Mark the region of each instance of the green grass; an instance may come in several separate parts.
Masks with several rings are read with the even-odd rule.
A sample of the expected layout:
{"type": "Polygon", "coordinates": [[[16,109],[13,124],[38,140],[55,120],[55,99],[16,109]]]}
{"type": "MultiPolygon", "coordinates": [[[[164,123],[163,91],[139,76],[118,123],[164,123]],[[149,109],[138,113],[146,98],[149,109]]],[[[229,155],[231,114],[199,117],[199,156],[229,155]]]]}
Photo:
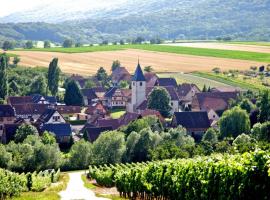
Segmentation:
{"type": "Polygon", "coordinates": [[[57,194],[61,191],[66,189],[69,179],[69,177],[67,173],[61,173],[60,177],[59,184],[50,187],[45,190],[46,191],[40,192],[26,192],[22,193],[19,197],[12,198],[15,200],[53,200],[60,200],[60,196],[57,194]]]}
{"type": "Polygon", "coordinates": [[[206,87],[220,87],[229,86],[229,85],[218,81],[202,77],[196,76],[192,74],[174,73],[161,73],[157,75],[160,77],[170,77],[175,78],[178,84],[187,83],[192,83],[196,84],[201,90],[206,84],[206,87]]]}
{"type": "Polygon", "coordinates": [[[83,175],[81,177],[84,183],[84,186],[88,189],[94,189],[97,187],[95,185],[90,182],[87,178],[85,174],[81,174],[83,175]]]}
{"type": "Polygon", "coordinates": [[[251,83],[250,83],[247,81],[241,80],[238,78],[229,77],[222,74],[218,74],[202,72],[193,72],[192,74],[196,76],[205,78],[213,80],[229,85],[236,87],[239,87],[243,89],[250,90],[258,91],[259,90],[265,89],[268,88],[258,83],[257,84],[251,83]]]}
{"type": "Polygon", "coordinates": [[[203,48],[183,47],[179,46],[157,45],[145,44],[140,45],[119,45],[97,46],[82,47],[74,48],[62,48],[56,47],[58,48],[38,49],[28,49],[30,50],[21,49],[16,51],[40,51],[70,53],[94,52],[103,51],[111,51],[129,49],[137,49],[157,52],[161,52],[181,54],[191,55],[198,56],[204,56],[211,57],[226,58],[257,61],[262,62],[270,62],[270,54],[268,53],[249,52],[245,51],[225,50],[211,49],[203,48]]]}
{"type": "Polygon", "coordinates": [[[123,115],[126,113],[125,109],[115,109],[111,111],[111,117],[114,119],[118,119],[123,115]]]}
{"type": "Polygon", "coordinates": [[[232,41],[234,42],[224,42],[222,43],[237,44],[249,45],[262,46],[270,46],[270,42],[260,42],[246,41],[234,41],[236,42],[232,41]]]}

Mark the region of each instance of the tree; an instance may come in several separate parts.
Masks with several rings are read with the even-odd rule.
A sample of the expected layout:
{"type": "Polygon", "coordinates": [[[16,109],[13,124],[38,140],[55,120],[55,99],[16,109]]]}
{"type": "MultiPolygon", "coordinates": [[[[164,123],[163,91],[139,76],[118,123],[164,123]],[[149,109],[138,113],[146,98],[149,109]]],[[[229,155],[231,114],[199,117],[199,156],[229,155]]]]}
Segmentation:
{"type": "Polygon", "coordinates": [[[51,94],[55,96],[57,94],[58,90],[59,79],[60,73],[60,68],[58,66],[58,58],[54,58],[50,63],[49,65],[48,74],[48,82],[47,86],[51,93],[51,94]]]}
{"type": "Polygon", "coordinates": [[[125,44],[124,40],[120,40],[119,44],[120,42],[120,45],[124,45],[125,44]]]}
{"type": "Polygon", "coordinates": [[[133,43],[136,44],[140,44],[144,41],[146,40],[142,37],[140,36],[138,36],[134,41],[133,39],[133,43]]]}
{"type": "Polygon", "coordinates": [[[66,92],[65,91],[64,102],[67,104],[65,105],[82,106],[83,104],[83,97],[78,85],[74,80],[70,80],[67,85],[66,92]]]}
{"type": "Polygon", "coordinates": [[[212,71],[213,72],[217,74],[219,74],[221,71],[221,69],[216,67],[217,68],[213,68],[212,71]]]}
{"type": "Polygon", "coordinates": [[[35,94],[46,95],[46,82],[44,76],[40,75],[41,76],[36,77],[33,81],[30,86],[30,94],[35,94]]]}
{"type": "Polygon", "coordinates": [[[237,149],[239,153],[242,153],[254,150],[255,148],[256,140],[252,138],[248,135],[244,134],[242,134],[238,136],[237,137],[233,142],[232,145],[237,149]]]}
{"type": "Polygon", "coordinates": [[[16,143],[24,142],[23,141],[28,137],[26,136],[33,135],[38,135],[38,131],[34,126],[27,124],[23,124],[17,129],[14,139],[16,143]]]}
{"type": "Polygon", "coordinates": [[[211,143],[212,145],[217,143],[218,141],[218,135],[216,130],[212,128],[210,128],[210,130],[209,128],[203,136],[202,139],[203,142],[207,142],[206,141],[211,143]]]}
{"type": "Polygon", "coordinates": [[[114,60],[116,61],[113,61],[111,69],[113,72],[116,68],[121,67],[121,64],[119,60],[114,60]]]}
{"type": "Polygon", "coordinates": [[[205,84],[204,85],[202,91],[203,92],[207,92],[208,89],[207,88],[205,84]]]}
{"type": "Polygon", "coordinates": [[[78,41],[75,45],[75,47],[81,47],[83,45],[79,42],[78,41]]]}
{"type": "Polygon", "coordinates": [[[63,46],[65,48],[69,48],[73,46],[73,41],[70,39],[66,39],[65,41],[64,39],[63,46]]]}
{"type": "Polygon", "coordinates": [[[87,169],[92,162],[93,161],[92,144],[84,140],[81,140],[77,142],[71,147],[70,154],[70,158],[69,160],[70,164],[69,164],[72,169],[87,169]]]}
{"type": "Polygon", "coordinates": [[[45,41],[44,42],[44,48],[51,48],[51,42],[47,40],[45,41]]]}
{"type": "Polygon", "coordinates": [[[122,88],[129,88],[129,84],[128,81],[124,80],[121,80],[119,84],[119,87],[122,88]]]}
{"type": "Polygon", "coordinates": [[[12,80],[9,84],[9,88],[8,86],[9,92],[7,92],[11,95],[15,96],[15,95],[19,94],[20,90],[20,88],[15,80],[12,80]]]}
{"type": "Polygon", "coordinates": [[[7,75],[7,59],[5,55],[1,55],[3,56],[0,56],[0,99],[5,99],[6,95],[7,97],[8,91],[8,85],[7,80],[8,82],[7,75]]]}
{"type": "Polygon", "coordinates": [[[29,40],[29,42],[28,40],[25,44],[25,48],[28,49],[32,49],[34,47],[33,42],[29,40]]]}
{"type": "Polygon", "coordinates": [[[108,78],[108,76],[106,70],[102,67],[100,67],[97,72],[96,76],[99,81],[107,80],[108,78]]]}
{"type": "Polygon", "coordinates": [[[235,107],[231,109],[226,111],[222,116],[219,121],[220,131],[222,137],[234,137],[234,138],[243,133],[249,133],[250,129],[250,122],[249,117],[246,111],[238,107],[235,107]]]}
{"type": "Polygon", "coordinates": [[[124,158],[125,163],[126,162],[132,162],[132,161],[134,157],[134,150],[135,146],[140,138],[140,134],[138,134],[138,133],[134,131],[135,132],[131,132],[128,136],[126,142],[126,150],[124,158]]]}
{"type": "Polygon", "coordinates": [[[93,81],[89,79],[89,80],[86,81],[85,84],[84,88],[87,89],[88,89],[92,88],[96,86],[95,82],[93,82],[93,81]]]}
{"type": "Polygon", "coordinates": [[[52,145],[52,144],[56,143],[56,141],[55,134],[54,134],[50,132],[45,131],[42,135],[41,140],[43,144],[48,144],[52,145]]]}
{"type": "Polygon", "coordinates": [[[248,99],[246,98],[241,101],[239,107],[240,105],[240,108],[247,111],[247,113],[251,113],[252,110],[255,109],[255,105],[248,99]]]}
{"type": "Polygon", "coordinates": [[[10,41],[4,41],[3,46],[2,45],[3,50],[7,50],[14,49],[14,43],[10,41]]]}
{"type": "Polygon", "coordinates": [[[155,70],[151,67],[153,66],[145,66],[144,69],[145,72],[153,72],[155,70]]]}
{"type": "Polygon", "coordinates": [[[262,123],[256,123],[253,127],[251,131],[252,134],[254,138],[256,138],[258,140],[262,141],[266,141],[270,142],[270,123],[269,121],[267,122],[260,124],[262,123]]]}
{"type": "Polygon", "coordinates": [[[13,62],[14,66],[17,66],[20,61],[20,57],[16,56],[13,58],[13,62]]]}
{"type": "Polygon", "coordinates": [[[121,162],[124,154],[126,150],[125,140],[125,136],[124,133],[116,131],[108,131],[110,132],[105,132],[101,134],[93,144],[93,151],[94,163],[97,164],[112,164],[121,162]]]}
{"type": "Polygon", "coordinates": [[[1,144],[0,145],[0,168],[7,168],[10,161],[11,161],[12,157],[11,157],[12,155],[8,152],[6,150],[5,146],[1,144]]]}
{"type": "Polygon", "coordinates": [[[269,90],[264,90],[260,95],[259,105],[259,109],[260,113],[259,112],[259,117],[258,117],[260,122],[262,123],[268,121],[270,121],[270,94],[269,90]]]}
{"type": "Polygon", "coordinates": [[[146,106],[150,109],[156,110],[160,112],[163,117],[167,117],[170,116],[171,107],[170,104],[170,97],[166,89],[165,89],[161,87],[156,87],[158,88],[154,88],[152,92],[150,94],[148,99],[148,106],[146,106]]]}

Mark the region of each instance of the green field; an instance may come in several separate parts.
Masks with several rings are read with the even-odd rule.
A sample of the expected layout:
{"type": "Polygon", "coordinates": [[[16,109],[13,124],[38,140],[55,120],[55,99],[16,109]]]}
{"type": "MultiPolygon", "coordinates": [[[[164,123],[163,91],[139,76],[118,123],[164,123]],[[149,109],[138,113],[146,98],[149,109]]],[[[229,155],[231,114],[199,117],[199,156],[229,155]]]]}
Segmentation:
{"type": "Polygon", "coordinates": [[[202,72],[193,72],[192,74],[195,76],[212,80],[229,85],[236,87],[239,87],[248,90],[252,90],[256,91],[264,89],[269,89],[261,84],[257,82],[257,83],[241,80],[243,79],[237,78],[229,77],[222,74],[218,74],[202,72]]]}
{"type": "Polygon", "coordinates": [[[125,109],[113,109],[110,114],[113,120],[114,119],[118,119],[123,115],[126,113],[125,109]]]}
{"type": "MultiPolygon", "coordinates": [[[[26,51],[43,51],[52,52],[73,53],[92,52],[107,51],[111,51],[129,49],[137,49],[157,52],[161,52],[181,54],[191,55],[198,56],[205,56],[210,57],[227,58],[245,60],[257,61],[262,62],[270,62],[270,54],[268,53],[249,52],[245,51],[224,50],[212,49],[201,48],[185,47],[175,46],[157,45],[143,44],[141,45],[119,45],[97,46],[82,47],[72,48],[62,48],[56,47],[58,48],[36,49],[30,49],[26,51]]],[[[25,51],[24,49],[19,49],[16,51],[25,51]]]]}
{"type": "Polygon", "coordinates": [[[197,76],[197,75],[190,74],[176,73],[161,73],[157,75],[160,77],[170,77],[175,78],[178,84],[187,83],[192,83],[196,84],[201,90],[205,84],[207,88],[210,87],[227,87],[231,85],[227,84],[221,82],[206,78],[197,76]]]}
{"type": "Polygon", "coordinates": [[[223,43],[236,44],[250,45],[263,46],[270,46],[270,42],[260,42],[246,41],[238,41],[234,42],[225,42],[223,43]]]}

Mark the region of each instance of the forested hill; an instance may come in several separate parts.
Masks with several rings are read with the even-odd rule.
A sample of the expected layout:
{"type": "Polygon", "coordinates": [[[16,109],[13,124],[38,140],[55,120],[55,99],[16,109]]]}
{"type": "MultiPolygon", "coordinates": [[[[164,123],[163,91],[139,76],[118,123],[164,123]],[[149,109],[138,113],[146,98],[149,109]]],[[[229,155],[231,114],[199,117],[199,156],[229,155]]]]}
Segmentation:
{"type": "MultiPolygon", "coordinates": [[[[270,0],[229,0],[225,1],[219,0],[150,0],[146,1],[142,0],[133,0],[113,7],[109,9],[90,11],[76,12],[71,15],[68,13],[61,15],[58,14],[54,21],[53,9],[47,19],[45,14],[40,13],[41,18],[34,18],[37,20],[31,20],[31,18],[23,18],[26,16],[33,16],[31,12],[27,15],[27,12],[20,16],[12,15],[15,22],[20,21],[31,21],[27,23],[4,23],[0,24],[0,39],[35,40],[50,40],[56,42],[60,42],[65,38],[71,38],[76,41],[84,43],[87,42],[100,42],[105,39],[111,41],[118,40],[121,38],[133,38],[137,36],[141,36],[147,39],[158,37],[165,39],[212,39],[229,36],[238,40],[270,40],[270,0]],[[41,22],[30,22],[32,21],[43,21],[41,22]]],[[[10,18],[2,18],[0,22],[11,22],[10,18]]],[[[41,10],[46,13],[46,8],[41,10]]]]}

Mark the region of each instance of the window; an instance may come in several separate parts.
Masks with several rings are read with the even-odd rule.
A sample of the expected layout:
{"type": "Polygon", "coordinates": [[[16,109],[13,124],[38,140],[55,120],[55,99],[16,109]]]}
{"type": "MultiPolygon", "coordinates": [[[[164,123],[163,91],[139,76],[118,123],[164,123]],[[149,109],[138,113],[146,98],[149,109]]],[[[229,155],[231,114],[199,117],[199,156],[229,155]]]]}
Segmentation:
{"type": "Polygon", "coordinates": [[[0,130],[3,130],[3,126],[1,124],[0,126],[0,130]]]}
{"type": "Polygon", "coordinates": [[[142,84],[144,83],[140,82],[140,86],[144,85],[142,84]]]}
{"type": "Polygon", "coordinates": [[[53,116],[53,121],[58,122],[56,121],[60,121],[60,116],[53,116]]]}
{"type": "Polygon", "coordinates": [[[172,101],[171,104],[172,107],[174,105],[172,101]]]}
{"type": "Polygon", "coordinates": [[[135,86],[135,82],[133,82],[133,86],[135,86]]]}

